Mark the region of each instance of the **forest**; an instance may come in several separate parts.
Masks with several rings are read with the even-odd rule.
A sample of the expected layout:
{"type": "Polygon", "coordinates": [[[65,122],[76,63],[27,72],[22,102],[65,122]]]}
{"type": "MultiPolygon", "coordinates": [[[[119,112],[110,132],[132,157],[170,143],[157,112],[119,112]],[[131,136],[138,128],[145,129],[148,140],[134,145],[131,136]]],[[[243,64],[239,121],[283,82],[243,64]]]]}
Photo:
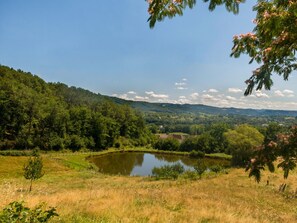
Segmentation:
{"type": "MultiPolygon", "coordinates": [[[[98,151],[112,147],[117,148],[144,146],[159,150],[189,152],[194,151],[207,154],[216,153],[232,154],[232,161],[234,165],[243,166],[247,164],[256,147],[262,145],[264,141],[270,142],[270,138],[276,141],[275,137],[280,133],[287,134],[292,125],[296,124],[296,118],[292,116],[283,116],[279,115],[273,116],[251,116],[240,114],[220,114],[196,112],[182,113],[180,109],[175,112],[161,111],[156,112],[141,109],[142,102],[135,103],[138,109],[130,107],[129,102],[124,103],[120,100],[94,93],[84,89],[75,87],[69,87],[62,83],[47,83],[36,75],[4,66],[0,66],[0,150],[12,149],[17,150],[25,150],[37,148],[46,151],[59,151],[67,149],[73,151],[98,151]],[[185,139],[181,141],[171,137],[164,139],[158,136],[164,133],[168,134],[175,133],[185,134],[185,139]]],[[[209,107],[208,109],[215,110],[215,108],[209,107]]],[[[168,103],[167,107],[173,106],[168,103]]]]}
{"type": "Polygon", "coordinates": [[[124,144],[138,146],[150,143],[150,133],[146,127],[144,120],[140,112],[138,112],[125,105],[117,105],[104,97],[99,95],[95,96],[82,88],[69,87],[61,83],[47,83],[36,75],[7,67],[2,65],[0,68],[0,149],[31,149],[37,147],[43,150],[61,150],[66,148],[75,151],[85,148],[92,150],[99,150],[114,146],[118,147],[124,144]]]}

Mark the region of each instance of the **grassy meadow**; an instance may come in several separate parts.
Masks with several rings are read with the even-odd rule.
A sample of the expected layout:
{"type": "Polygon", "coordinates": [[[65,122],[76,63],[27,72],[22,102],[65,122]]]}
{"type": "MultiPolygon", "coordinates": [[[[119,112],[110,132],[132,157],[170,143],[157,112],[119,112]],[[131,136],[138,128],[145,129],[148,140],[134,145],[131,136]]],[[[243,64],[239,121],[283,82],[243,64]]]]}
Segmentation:
{"type": "Polygon", "coordinates": [[[230,169],[227,173],[205,176],[200,180],[192,180],[179,178],[178,180],[156,180],[146,177],[136,177],[110,176],[97,173],[94,167],[85,160],[89,153],[51,153],[43,155],[45,176],[33,183],[33,191],[28,193],[29,183],[22,177],[22,167],[27,157],[0,156],[0,205],[1,209],[14,200],[25,201],[28,206],[32,207],[42,202],[46,202],[48,206],[55,206],[60,216],[54,218],[52,222],[168,222],[172,223],[179,222],[228,222],[233,223],[243,222],[247,223],[262,222],[297,222],[297,201],[293,193],[297,188],[297,172],[292,173],[285,182],[281,172],[271,173],[265,172],[262,181],[258,184],[247,176],[243,169],[230,169]],[[278,187],[283,181],[289,185],[287,192],[283,193],[278,192],[278,187]],[[268,178],[270,185],[265,185],[268,178]]]}

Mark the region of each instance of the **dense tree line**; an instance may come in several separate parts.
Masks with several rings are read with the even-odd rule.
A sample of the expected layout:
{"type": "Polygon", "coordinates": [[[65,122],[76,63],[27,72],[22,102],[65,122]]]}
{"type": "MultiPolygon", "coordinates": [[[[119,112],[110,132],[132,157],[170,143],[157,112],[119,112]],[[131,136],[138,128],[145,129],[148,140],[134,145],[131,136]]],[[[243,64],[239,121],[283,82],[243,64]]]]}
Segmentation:
{"type": "Polygon", "coordinates": [[[211,129],[214,124],[224,123],[233,128],[235,125],[248,124],[256,127],[259,129],[266,126],[270,123],[274,123],[275,122],[281,125],[286,126],[297,125],[297,118],[292,116],[268,116],[270,115],[262,116],[233,115],[217,115],[213,114],[193,113],[184,114],[178,113],[173,114],[160,112],[145,112],[144,117],[146,122],[153,133],[162,133],[181,132],[186,133],[191,135],[195,135],[200,134],[211,129]]]}
{"type": "MultiPolygon", "coordinates": [[[[207,128],[201,128],[199,134],[195,135],[189,135],[182,141],[170,136],[165,139],[160,138],[154,142],[154,148],[160,150],[178,151],[187,152],[199,152],[211,154],[212,153],[223,153],[232,155],[232,165],[244,167],[251,166],[251,161],[256,156],[258,161],[253,163],[253,170],[261,168],[267,163],[272,166],[277,157],[281,155],[280,151],[285,150],[284,148],[275,150],[272,156],[270,150],[275,148],[277,144],[289,146],[284,143],[284,139],[292,138],[292,144],[296,143],[291,135],[290,127],[285,127],[275,123],[271,123],[267,126],[259,128],[254,127],[246,124],[231,126],[224,123],[218,123],[212,125],[207,128]],[[285,132],[290,132],[290,136],[285,132]],[[261,152],[259,157],[259,151],[261,152]]],[[[288,160],[292,159],[291,153],[296,154],[296,148],[289,150],[286,159],[288,160]]],[[[294,165],[287,160],[287,165],[292,169],[294,165]]],[[[297,132],[295,127],[293,130],[297,132]]]]}
{"type": "Polygon", "coordinates": [[[150,134],[146,127],[141,114],[127,106],[119,106],[109,101],[104,97],[79,88],[72,87],[59,83],[47,83],[40,78],[29,73],[3,66],[0,66],[0,149],[30,149],[37,146],[44,150],[60,150],[66,148],[77,150],[84,148],[95,150],[102,149],[112,146],[121,146],[121,144],[140,145],[148,144],[150,140],[150,134]]]}

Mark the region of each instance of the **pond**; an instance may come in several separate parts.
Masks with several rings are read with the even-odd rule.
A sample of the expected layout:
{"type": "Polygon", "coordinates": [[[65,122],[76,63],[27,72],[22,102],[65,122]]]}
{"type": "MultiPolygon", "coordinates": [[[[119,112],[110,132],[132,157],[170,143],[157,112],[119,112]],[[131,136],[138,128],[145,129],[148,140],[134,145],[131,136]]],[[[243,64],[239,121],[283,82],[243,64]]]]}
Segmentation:
{"type": "MultiPolygon", "coordinates": [[[[178,163],[184,166],[185,170],[194,170],[194,166],[198,163],[198,159],[194,158],[190,158],[189,156],[166,154],[149,153],[139,152],[120,152],[118,153],[110,153],[105,155],[95,156],[90,157],[89,161],[95,164],[98,168],[100,173],[115,175],[140,176],[147,176],[152,175],[152,170],[154,167],[158,167],[166,165],[172,165],[178,163]]],[[[230,161],[222,159],[218,159],[204,158],[203,160],[207,166],[216,165],[220,165],[226,167],[230,165],[230,161]]]]}

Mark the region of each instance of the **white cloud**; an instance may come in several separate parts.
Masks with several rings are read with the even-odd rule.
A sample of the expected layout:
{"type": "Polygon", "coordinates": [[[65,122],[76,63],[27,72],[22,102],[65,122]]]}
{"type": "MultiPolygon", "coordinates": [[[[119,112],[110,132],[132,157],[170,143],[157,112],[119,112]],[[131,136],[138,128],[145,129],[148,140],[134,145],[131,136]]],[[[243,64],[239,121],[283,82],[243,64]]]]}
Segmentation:
{"type": "Polygon", "coordinates": [[[226,96],[227,101],[228,100],[235,101],[237,99],[234,97],[230,96],[226,96]]]}
{"type": "Polygon", "coordinates": [[[214,96],[207,94],[203,94],[202,97],[202,99],[208,100],[212,100],[215,99],[214,96]]]}
{"type": "Polygon", "coordinates": [[[145,101],[149,100],[149,97],[135,96],[135,98],[133,98],[137,101],[145,101]]]}
{"type": "Polygon", "coordinates": [[[260,91],[256,91],[255,94],[256,97],[261,98],[269,98],[269,96],[267,94],[260,91]]]}
{"type": "Polygon", "coordinates": [[[177,82],[176,81],[175,86],[185,86],[187,84],[184,82],[177,82]]]}
{"type": "Polygon", "coordinates": [[[287,94],[294,94],[294,91],[286,89],[282,91],[284,92],[282,93],[287,94]]]}
{"type": "Polygon", "coordinates": [[[233,93],[240,93],[243,91],[241,89],[237,88],[228,88],[228,92],[233,93]]]}
{"type": "Polygon", "coordinates": [[[294,91],[286,89],[282,91],[278,90],[277,90],[274,92],[275,96],[280,97],[294,97],[295,95],[294,96],[294,91]]]}
{"type": "Polygon", "coordinates": [[[277,90],[273,93],[277,96],[280,97],[284,97],[285,95],[279,90],[277,90]]]}
{"type": "Polygon", "coordinates": [[[183,78],[182,81],[187,81],[187,78],[183,78]]]}
{"type": "Polygon", "coordinates": [[[190,96],[191,98],[195,100],[198,99],[199,95],[199,93],[195,92],[196,93],[192,93],[190,96]]]}
{"type": "Polygon", "coordinates": [[[122,99],[129,100],[128,95],[126,94],[121,94],[116,97],[118,97],[122,99]]]}
{"type": "Polygon", "coordinates": [[[177,89],[180,90],[187,90],[189,88],[178,86],[180,87],[175,88],[177,89]]]}
{"type": "Polygon", "coordinates": [[[189,100],[185,98],[179,98],[181,99],[177,100],[177,103],[180,104],[189,104],[193,103],[189,100]]]}
{"type": "Polygon", "coordinates": [[[209,89],[208,92],[213,93],[217,93],[219,91],[215,89],[209,89]]]}
{"type": "Polygon", "coordinates": [[[153,98],[163,99],[168,98],[169,98],[169,96],[165,94],[156,94],[152,91],[148,91],[150,92],[145,92],[146,94],[153,98]]]}
{"type": "MultiPolygon", "coordinates": [[[[128,100],[141,101],[156,102],[165,103],[188,104],[203,104],[212,106],[223,107],[247,108],[262,109],[270,109],[293,110],[297,110],[297,102],[295,102],[295,98],[294,91],[286,89],[284,90],[277,90],[269,92],[261,91],[254,91],[252,95],[245,97],[241,94],[232,94],[242,92],[242,90],[235,88],[226,88],[225,90],[218,93],[216,89],[211,89],[204,91],[204,93],[193,92],[188,95],[182,94],[180,96],[172,97],[167,94],[160,94],[153,91],[146,91],[144,95],[139,96],[136,92],[132,91],[122,94],[114,94],[111,96],[117,97],[128,100]],[[227,91],[231,94],[226,93],[227,91]]],[[[177,87],[186,87],[182,85],[176,86],[177,87]]]]}

